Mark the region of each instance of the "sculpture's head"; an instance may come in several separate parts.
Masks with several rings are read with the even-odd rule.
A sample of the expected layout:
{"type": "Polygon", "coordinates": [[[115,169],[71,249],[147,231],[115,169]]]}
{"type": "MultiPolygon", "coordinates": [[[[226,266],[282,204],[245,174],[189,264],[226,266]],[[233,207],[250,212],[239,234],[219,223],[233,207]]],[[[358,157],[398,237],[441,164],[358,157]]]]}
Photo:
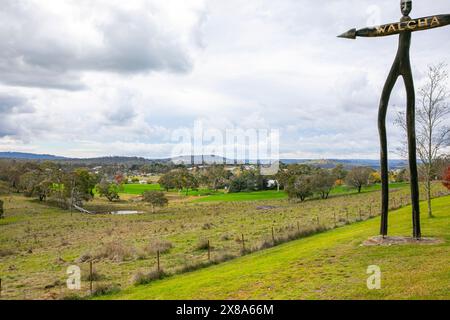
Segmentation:
{"type": "Polygon", "coordinates": [[[402,13],[405,17],[409,15],[412,10],[412,0],[401,0],[401,9],[402,13]]]}

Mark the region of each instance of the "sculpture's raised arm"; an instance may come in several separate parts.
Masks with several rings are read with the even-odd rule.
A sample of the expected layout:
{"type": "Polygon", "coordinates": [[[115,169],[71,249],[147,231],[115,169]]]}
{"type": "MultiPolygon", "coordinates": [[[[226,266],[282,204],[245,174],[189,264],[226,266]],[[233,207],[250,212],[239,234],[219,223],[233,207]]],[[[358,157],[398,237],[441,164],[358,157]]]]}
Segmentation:
{"type": "Polygon", "coordinates": [[[426,30],[445,26],[450,24],[450,14],[443,15],[439,15],[414,19],[372,27],[358,30],[356,29],[352,29],[343,34],[338,36],[339,38],[355,39],[358,37],[380,37],[393,35],[408,31],[412,32],[426,30]]]}

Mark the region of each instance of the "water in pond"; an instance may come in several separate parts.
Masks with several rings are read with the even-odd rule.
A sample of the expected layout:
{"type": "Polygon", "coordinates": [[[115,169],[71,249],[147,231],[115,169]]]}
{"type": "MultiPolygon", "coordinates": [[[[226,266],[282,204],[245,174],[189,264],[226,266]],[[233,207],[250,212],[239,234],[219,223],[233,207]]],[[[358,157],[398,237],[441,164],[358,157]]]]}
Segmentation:
{"type": "Polygon", "coordinates": [[[143,212],[135,211],[128,211],[125,210],[121,211],[111,212],[111,214],[116,215],[130,215],[139,214],[143,212]]]}

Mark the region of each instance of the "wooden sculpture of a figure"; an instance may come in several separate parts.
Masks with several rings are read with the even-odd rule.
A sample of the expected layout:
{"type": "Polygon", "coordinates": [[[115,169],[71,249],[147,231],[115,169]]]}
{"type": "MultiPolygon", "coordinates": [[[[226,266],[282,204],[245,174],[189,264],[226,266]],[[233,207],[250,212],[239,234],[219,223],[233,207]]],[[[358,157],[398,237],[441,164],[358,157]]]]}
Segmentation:
{"type": "MultiPolygon", "coordinates": [[[[390,96],[397,79],[402,76],[405,84],[407,96],[407,109],[406,113],[407,119],[407,129],[410,178],[412,205],[413,233],[414,238],[421,238],[418,173],[416,149],[415,114],[415,91],[410,60],[411,31],[400,33],[399,40],[399,45],[396,57],[384,87],[380,102],[378,124],[380,137],[381,151],[382,202],[381,229],[381,235],[386,236],[388,232],[389,189],[388,156],[386,125],[386,116],[390,96]]],[[[411,21],[409,15],[412,9],[412,0],[401,0],[401,10],[403,15],[401,22],[411,21]]]]}
{"type": "Polygon", "coordinates": [[[403,15],[400,22],[383,25],[371,28],[366,28],[358,30],[352,29],[338,37],[344,38],[355,39],[358,37],[378,37],[399,34],[399,45],[396,57],[384,87],[379,107],[378,127],[380,136],[381,152],[382,203],[381,220],[381,228],[380,232],[383,237],[387,236],[388,232],[389,190],[388,155],[386,125],[386,117],[389,101],[393,88],[399,77],[403,78],[405,84],[407,95],[407,131],[410,175],[412,206],[413,230],[413,237],[417,239],[421,239],[419,196],[419,188],[416,147],[415,112],[415,92],[410,60],[410,49],[412,32],[441,27],[450,24],[450,15],[440,15],[416,19],[411,19],[409,16],[412,10],[412,0],[401,0],[401,11],[403,15]]]}

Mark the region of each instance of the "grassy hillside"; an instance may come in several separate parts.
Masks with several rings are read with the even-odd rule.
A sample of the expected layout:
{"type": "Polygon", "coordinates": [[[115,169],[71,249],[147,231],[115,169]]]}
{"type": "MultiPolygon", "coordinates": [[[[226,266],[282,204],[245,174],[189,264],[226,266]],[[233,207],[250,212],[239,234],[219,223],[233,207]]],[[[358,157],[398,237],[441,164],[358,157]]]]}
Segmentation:
{"type": "MultiPolygon", "coordinates": [[[[0,219],[0,277],[2,281],[2,299],[57,299],[74,293],[68,291],[65,285],[67,266],[78,265],[82,272],[82,291],[75,293],[81,296],[88,295],[89,284],[86,278],[89,268],[89,261],[93,261],[97,276],[94,287],[98,288],[104,285],[117,285],[124,289],[131,286],[133,276],[140,272],[147,272],[156,266],[155,249],[163,243],[173,247],[161,255],[161,263],[165,272],[174,273],[207,261],[207,251],[198,246],[207,239],[212,242],[212,259],[219,260],[223,257],[239,257],[242,247],[241,236],[245,233],[245,247],[254,250],[267,247],[271,242],[272,227],[277,239],[283,238],[298,230],[309,230],[321,225],[329,228],[368,219],[380,212],[380,192],[368,192],[358,195],[343,195],[324,200],[309,201],[302,203],[290,202],[284,199],[232,202],[221,202],[195,203],[171,201],[170,206],[152,214],[149,206],[133,199],[110,203],[106,200],[97,198],[85,205],[86,209],[100,213],[123,210],[134,210],[144,213],[136,215],[111,215],[107,214],[87,215],[62,210],[47,203],[27,198],[17,194],[1,197],[5,202],[5,219],[0,219]]],[[[403,206],[409,201],[408,189],[391,190],[391,209],[403,206]]],[[[437,197],[443,190],[441,185],[435,185],[435,193],[437,197]]]]}
{"type": "MultiPolygon", "coordinates": [[[[361,247],[361,243],[369,237],[377,234],[379,222],[378,218],[344,227],[240,258],[236,260],[188,274],[176,276],[144,286],[134,287],[107,298],[118,299],[303,299],[450,299],[450,197],[444,197],[433,201],[436,219],[423,218],[423,235],[442,238],[446,242],[438,245],[415,245],[375,247],[361,247]],[[367,270],[368,265],[379,265],[382,271],[382,289],[371,291],[366,288],[367,270]]],[[[391,213],[391,235],[409,235],[411,231],[410,206],[391,213]]]]}

